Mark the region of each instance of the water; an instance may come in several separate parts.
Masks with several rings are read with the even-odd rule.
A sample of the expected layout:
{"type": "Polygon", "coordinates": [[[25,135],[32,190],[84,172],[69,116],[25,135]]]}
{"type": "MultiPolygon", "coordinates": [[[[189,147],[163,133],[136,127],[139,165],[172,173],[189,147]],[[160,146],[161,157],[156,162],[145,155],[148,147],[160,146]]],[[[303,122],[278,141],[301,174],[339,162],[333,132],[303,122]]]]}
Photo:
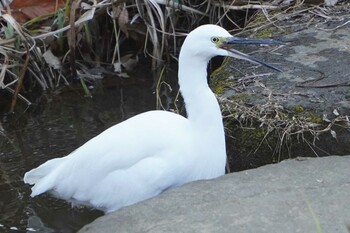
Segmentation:
{"type": "Polygon", "coordinates": [[[155,108],[155,99],[152,76],[149,75],[141,79],[133,77],[123,81],[117,78],[109,78],[108,83],[97,83],[94,87],[94,98],[86,98],[80,89],[65,88],[59,95],[44,95],[39,104],[31,107],[24,112],[25,106],[18,105],[19,113],[12,115],[2,115],[1,122],[7,135],[0,135],[0,232],[28,232],[32,231],[41,232],[75,232],[86,224],[91,222],[103,213],[99,211],[86,208],[72,208],[69,204],[46,195],[34,198],[30,197],[30,187],[22,182],[24,173],[50,159],[66,155],[93,137],[112,125],[139,113],[155,108]]]}

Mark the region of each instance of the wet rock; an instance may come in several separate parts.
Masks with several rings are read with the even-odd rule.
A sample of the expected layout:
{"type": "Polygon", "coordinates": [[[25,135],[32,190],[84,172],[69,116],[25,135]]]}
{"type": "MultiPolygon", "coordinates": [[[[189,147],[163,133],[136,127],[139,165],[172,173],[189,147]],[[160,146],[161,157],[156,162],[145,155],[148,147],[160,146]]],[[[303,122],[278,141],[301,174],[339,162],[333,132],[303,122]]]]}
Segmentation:
{"type": "Polygon", "coordinates": [[[332,156],[323,158],[306,158],[286,160],[278,164],[264,166],[256,169],[233,173],[214,180],[194,182],[181,187],[169,190],[154,198],[103,216],[81,229],[79,233],[140,232],[229,232],[243,233],[252,232],[283,232],[287,233],[304,232],[340,232],[347,233],[350,222],[350,200],[349,196],[350,190],[350,156],[332,156]]]}

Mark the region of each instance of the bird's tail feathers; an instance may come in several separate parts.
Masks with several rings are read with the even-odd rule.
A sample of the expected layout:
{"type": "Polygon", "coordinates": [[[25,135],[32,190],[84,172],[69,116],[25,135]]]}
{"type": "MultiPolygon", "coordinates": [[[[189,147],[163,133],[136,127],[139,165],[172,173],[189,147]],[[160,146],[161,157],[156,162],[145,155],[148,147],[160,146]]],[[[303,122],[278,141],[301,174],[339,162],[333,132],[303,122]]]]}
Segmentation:
{"type": "Polygon", "coordinates": [[[53,187],[51,187],[54,182],[52,182],[52,176],[49,174],[51,173],[62,163],[65,158],[63,157],[64,158],[59,158],[50,160],[36,168],[24,174],[24,182],[31,185],[35,185],[32,188],[32,192],[31,196],[35,196],[40,194],[52,188],[53,187]]]}
{"type": "Polygon", "coordinates": [[[31,189],[32,190],[31,197],[33,197],[37,196],[54,188],[55,184],[54,180],[55,180],[53,176],[55,174],[50,174],[50,175],[45,177],[41,179],[36,183],[35,184],[31,189]]]}
{"type": "Polygon", "coordinates": [[[24,182],[28,184],[32,185],[36,184],[39,180],[46,176],[51,172],[57,167],[60,165],[64,158],[57,158],[48,161],[36,168],[24,174],[24,182]]]}

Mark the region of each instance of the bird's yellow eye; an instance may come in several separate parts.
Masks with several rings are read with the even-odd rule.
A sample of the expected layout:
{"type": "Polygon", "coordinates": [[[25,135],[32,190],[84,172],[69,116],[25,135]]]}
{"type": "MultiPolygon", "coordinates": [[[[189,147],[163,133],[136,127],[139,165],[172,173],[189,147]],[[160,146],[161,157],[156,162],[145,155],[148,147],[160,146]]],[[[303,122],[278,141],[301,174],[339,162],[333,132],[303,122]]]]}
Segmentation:
{"type": "Polygon", "coordinates": [[[212,36],[211,41],[216,44],[217,43],[221,40],[217,37],[213,37],[212,36]]]}

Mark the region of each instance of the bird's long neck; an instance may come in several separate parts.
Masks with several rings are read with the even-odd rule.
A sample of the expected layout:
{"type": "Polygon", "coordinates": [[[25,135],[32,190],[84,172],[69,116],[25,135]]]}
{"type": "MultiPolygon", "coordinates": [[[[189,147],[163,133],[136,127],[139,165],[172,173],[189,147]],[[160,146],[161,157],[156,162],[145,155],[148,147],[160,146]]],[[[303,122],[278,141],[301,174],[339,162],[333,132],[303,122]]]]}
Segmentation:
{"type": "Polygon", "coordinates": [[[207,65],[209,59],[197,56],[192,56],[184,51],[184,47],[179,57],[179,80],[180,90],[185,102],[188,120],[191,121],[192,125],[200,127],[214,128],[218,129],[219,133],[223,134],[223,127],[221,111],[215,96],[209,87],[207,81],[207,65]]]}

